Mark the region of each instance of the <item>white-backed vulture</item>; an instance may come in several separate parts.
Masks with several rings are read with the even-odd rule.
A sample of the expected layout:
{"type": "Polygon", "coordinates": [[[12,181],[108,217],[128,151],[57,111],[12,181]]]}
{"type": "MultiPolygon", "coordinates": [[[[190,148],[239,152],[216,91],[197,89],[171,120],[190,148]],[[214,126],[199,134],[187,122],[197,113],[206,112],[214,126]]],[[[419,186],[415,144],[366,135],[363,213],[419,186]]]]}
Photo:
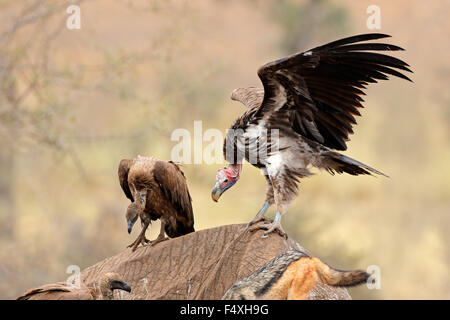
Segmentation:
{"type": "Polygon", "coordinates": [[[360,115],[358,109],[362,107],[364,90],[368,84],[387,79],[390,74],[410,81],[400,70],[411,72],[406,63],[399,59],[372,51],[394,51],[403,49],[395,45],[370,42],[390,36],[374,33],[354,36],[338,40],[301,53],[297,53],[266,64],[257,71],[264,88],[240,88],[233,91],[231,98],[244,104],[247,108],[246,112],[234,122],[227,134],[223,146],[224,156],[229,165],[217,171],[215,185],[211,193],[214,202],[239,179],[244,158],[262,171],[267,183],[266,201],[250,225],[262,219],[268,207],[275,204],[277,212],[273,223],[261,225],[266,231],[263,237],[274,231],[285,234],[281,226],[281,217],[287,210],[290,203],[297,195],[299,179],[310,175],[309,166],[327,170],[330,174],[343,173],[358,175],[385,174],[334,150],[346,150],[349,133],[353,133],[352,127],[356,122],[355,117],[360,115]]]}
{"type": "Polygon", "coordinates": [[[27,291],[21,296],[16,299],[19,300],[114,300],[113,290],[123,290],[131,293],[131,288],[127,283],[123,281],[120,275],[111,272],[103,275],[98,282],[98,287],[89,287],[83,284],[78,288],[72,285],[62,282],[51,284],[47,284],[27,291]]]}
{"type": "Polygon", "coordinates": [[[164,232],[171,238],[181,236],[194,231],[194,220],[191,200],[185,177],[178,165],[170,161],[162,161],[152,157],[146,157],[138,156],[137,159],[123,159],[120,163],[118,171],[120,183],[124,193],[132,202],[127,209],[126,216],[128,228],[128,233],[130,233],[135,222],[139,216],[142,224],[142,231],[136,240],[130,246],[134,252],[139,244],[144,244],[149,243],[152,245],[165,240],[164,232]],[[145,236],[145,232],[151,221],[160,219],[161,225],[160,233],[156,240],[150,242],[145,236]]]}

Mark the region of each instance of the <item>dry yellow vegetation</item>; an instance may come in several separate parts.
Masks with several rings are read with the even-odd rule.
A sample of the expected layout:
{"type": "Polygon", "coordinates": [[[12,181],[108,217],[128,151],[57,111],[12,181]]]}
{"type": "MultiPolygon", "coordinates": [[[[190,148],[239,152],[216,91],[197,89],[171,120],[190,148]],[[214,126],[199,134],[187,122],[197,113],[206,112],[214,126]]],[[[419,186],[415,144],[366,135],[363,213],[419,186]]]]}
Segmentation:
{"type": "MultiPolygon", "coordinates": [[[[139,227],[128,236],[124,213],[129,202],[122,193],[117,176],[117,166],[122,158],[134,158],[138,154],[168,159],[175,142],[169,137],[175,128],[193,129],[194,120],[203,120],[203,129],[217,128],[224,131],[243,110],[241,105],[228,99],[235,87],[260,86],[256,73],[257,68],[270,60],[342,37],[366,32],[366,9],[374,1],[283,1],[143,0],[117,1],[81,1],[81,30],[65,29],[67,1],[39,1],[38,7],[33,7],[34,1],[0,1],[0,284],[0,298],[14,298],[29,288],[66,279],[68,265],[85,267],[123,250],[136,237],[139,227]],[[39,8],[49,8],[56,5],[62,7],[45,18],[10,27],[21,18],[39,8]]],[[[394,55],[411,64],[413,83],[395,79],[370,86],[366,97],[365,108],[345,153],[388,174],[390,178],[335,176],[322,172],[302,181],[300,192],[283,221],[284,228],[293,239],[331,265],[349,269],[378,264],[381,271],[381,290],[368,290],[365,286],[349,290],[354,299],[450,299],[450,279],[448,275],[450,231],[450,98],[448,87],[450,78],[448,1],[403,1],[381,1],[382,32],[394,36],[389,41],[407,50],[394,55]]],[[[240,181],[215,204],[209,197],[218,165],[183,165],[193,200],[196,230],[234,223],[246,223],[256,214],[264,200],[265,181],[258,170],[246,164],[240,181]]],[[[160,225],[152,225],[150,238],[156,237],[160,225]]]]}

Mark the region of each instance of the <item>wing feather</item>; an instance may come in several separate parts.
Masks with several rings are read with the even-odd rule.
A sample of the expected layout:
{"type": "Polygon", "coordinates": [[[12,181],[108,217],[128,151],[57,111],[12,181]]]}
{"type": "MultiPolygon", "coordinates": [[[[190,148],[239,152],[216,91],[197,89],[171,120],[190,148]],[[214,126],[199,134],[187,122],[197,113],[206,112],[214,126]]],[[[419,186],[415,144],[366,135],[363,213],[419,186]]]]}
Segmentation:
{"type": "Polygon", "coordinates": [[[251,109],[256,108],[260,106],[263,100],[264,96],[264,91],[260,88],[250,87],[248,88],[239,88],[232,91],[231,98],[233,100],[238,101],[245,105],[247,108],[251,109]]]}
{"type": "Polygon", "coordinates": [[[174,205],[178,212],[177,221],[181,222],[185,225],[187,229],[192,228],[194,224],[194,220],[192,206],[192,200],[188,188],[184,174],[177,164],[176,164],[171,161],[166,162],[164,161],[156,161],[153,171],[154,178],[157,183],[168,200],[174,205]]]}
{"type": "Polygon", "coordinates": [[[257,71],[264,87],[264,99],[254,115],[255,122],[263,119],[269,122],[270,126],[276,128],[277,123],[284,123],[284,119],[289,118],[292,130],[305,137],[331,148],[339,150],[345,150],[349,135],[353,133],[352,126],[356,124],[355,116],[361,115],[358,109],[363,108],[364,99],[360,96],[365,95],[364,90],[368,84],[389,79],[388,75],[395,76],[410,81],[412,80],[400,71],[412,72],[407,63],[397,58],[377,52],[382,51],[402,51],[401,47],[390,44],[382,43],[361,42],[391,37],[385,34],[374,33],[354,36],[334,41],[316,48],[267,63],[257,71]],[[281,100],[285,105],[280,105],[281,100]]]}
{"type": "Polygon", "coordinates": [[[119,180],[121,187],[127,198],[131,200],[131,202],[134,202],[133,196],[129,187],[128,180],[128,174],[131,167],[135,162],[137,160],[133,159],[122,159],[119,165],[118,172],[119,180]]]}
{"type": "Polygon", "coordinates": [[[93,298],[88,289],[84,287],[78,289],[69,287],[64,283],[55,283],[53,284],[48,284],[35,288],[31,289],[27,291],[21,296],[16,299],[18,300],[92,300],[93,298]]]}

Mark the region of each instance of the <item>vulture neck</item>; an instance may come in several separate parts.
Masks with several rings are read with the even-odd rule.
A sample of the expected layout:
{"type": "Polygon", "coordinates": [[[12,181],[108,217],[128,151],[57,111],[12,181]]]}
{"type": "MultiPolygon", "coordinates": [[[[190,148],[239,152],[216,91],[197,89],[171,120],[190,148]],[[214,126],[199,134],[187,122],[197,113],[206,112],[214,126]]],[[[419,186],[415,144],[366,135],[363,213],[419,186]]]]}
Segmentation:
{"type": "Polygon", "coordinates": [[[99,284],[100,292],[102,300],[113,300],[114,298],[113,291],[110,287],[110,282],[104,279],[100,279],[99,284]]]}
{"type": "Polygon", "coordinates": [[[236,178],[236,180],[239,179],[241,171],[242,171],[242,163],[238,163],[234,164],[230,164],[228,167],[229,171],[232,175],[232,176],[236,178]]]}
{"type": "Polygon", "coordinates": [[[137,196],[136,198],[138,199],[137,203],[140,208],[144,210],[146,206],[146,203],[147,191],[148,190],[145,189],[137,191],[137,196]]]}

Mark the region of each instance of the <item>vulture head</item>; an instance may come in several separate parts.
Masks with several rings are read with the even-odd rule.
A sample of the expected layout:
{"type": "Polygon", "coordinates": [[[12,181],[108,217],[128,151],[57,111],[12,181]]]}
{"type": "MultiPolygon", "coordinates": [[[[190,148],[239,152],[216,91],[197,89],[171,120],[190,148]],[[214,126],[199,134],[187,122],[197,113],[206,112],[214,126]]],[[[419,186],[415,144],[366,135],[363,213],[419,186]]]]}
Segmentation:
{"type": "Polygon", "coordinates": [[[133,203],[129,205],[127,209],[126,216],[127,223],[128,233],[131,233],[134,223],[136,222],[139,215],[139,213],[142,209],[138,204],[137,202],[133,202],[133,203]]]}
{"type": "Polygon", "coordinates": [[[121,276],[116,273],[110,272],[103,275],[99,282],[100,286],[100,291],[103,297],[104,298],[108,299],[112,299],[113,297],[113,290],[120,289],[118,290],[123,290],[129,292],[131,292],[131,288],[127,283],[123,281],[121,276]]]}
{"type": "Polygon", "coordinates": [[[212,191],[211,195],[213,200],[217,202],[222,194],[236,183],[240,176],[241,169],[243,164],[236,164],[234,165],[230,165],[227,167],[221,168],[217,171],[216,176],[215,185],[212,191]]]}

